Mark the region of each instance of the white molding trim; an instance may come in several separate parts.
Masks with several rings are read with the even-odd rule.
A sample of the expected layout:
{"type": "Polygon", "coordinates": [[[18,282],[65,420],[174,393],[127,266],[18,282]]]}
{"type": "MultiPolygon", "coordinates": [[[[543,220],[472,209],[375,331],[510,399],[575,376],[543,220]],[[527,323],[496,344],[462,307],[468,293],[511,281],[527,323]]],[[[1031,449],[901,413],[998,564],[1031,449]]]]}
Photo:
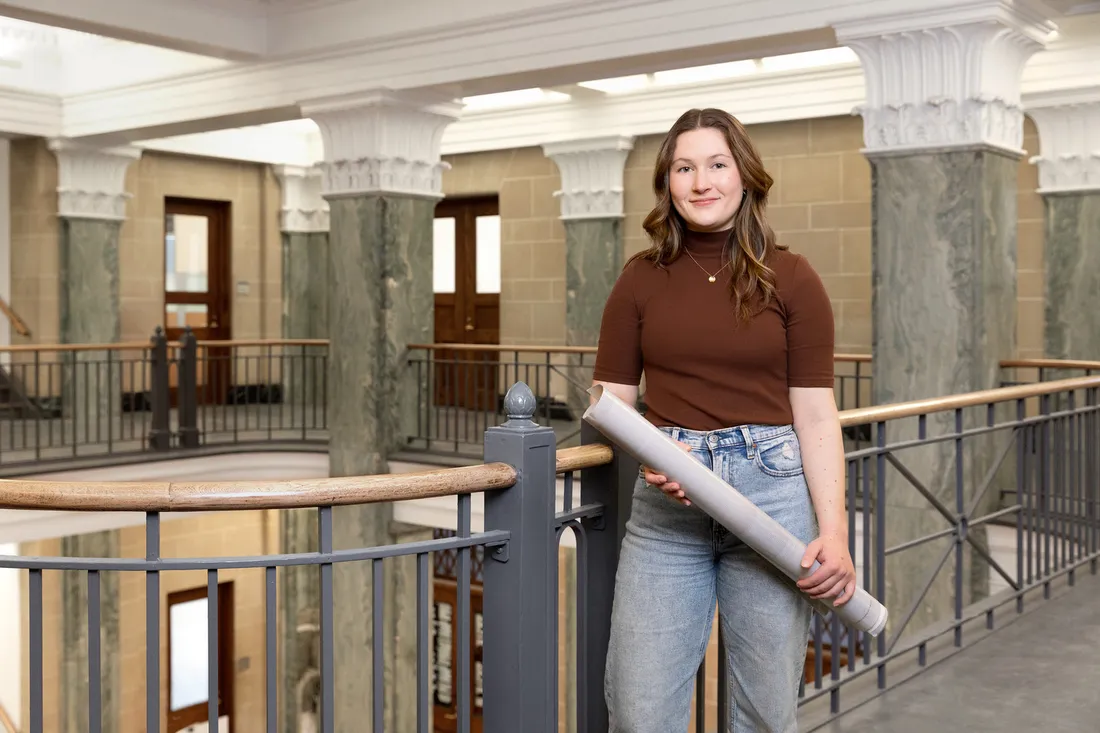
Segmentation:
{"type": "Polygon", "coordinates": [[[1049,106],[1030,109],[1029,113],[1038,128],[1041,152],[1029,160],[1039,168],[1039,194],[1100,192],[1100,88],[1071,94],[1048,95],[1047,99],[1053,103],[1049,106]]]}
{"type": "Polygon", "coordinates": [[[60,96],[3,87],[0,91],[0,131],[13,135],[26,135],[50,138],[61,136],[63,127],[63,102],[60,96]]]}
{"type": "Polygon", "coordinates": [[[59,161],[58,214],[62,217],[121,221],[126,218],[126,202],[132,195],[125,190],[126,170],[131,163],[141,157],[141,149],[133,147],[97,148],[69,140],[55,139],[48,142],[49,149],[54,152],[59,161]]]}
{"type": "Polygon", "coordinates": [[[324,160],[320,165],[323,175],[323,194],[326,198],[354,196],[370,193],[385,193],[442,198],[442,172],[448,165],[441,161],[440,146],[444,129],[459,116],[461,105],[450,96],[376,90],[363,95],[314,101],[302,106],[303,112],[318,124],[323,142],[324,160]]]}
{"type": "Polygon", "coordinates": [[[858,21],[837,27],[837,40],[853,49],[862,62],[867,88],[867,101],[859,110],[864,120],[865,153],[871,154],[986,146],[1022,154],[1024,112],[1021,103],[1022,72],[1028,62],[1054,34],[1055,26],[1022,2],[1010,7],[998,0],[978,0],[947,10],[931,11],[858,21]]]}
{"type": "Polygon", "coordinates": [[[556,163],[561,175],[561,189],[553,194],[560,199],[562,220],[623,217],[623,179],[626,160],[633,147],[633,137],[617,135],[612,137],[589,138],[543,145],[544,153],[556,163]]]}
{"type": "Polygon", "coordinates": [[[274,171],[280,182],[281,190],[281,231],[309,233],[329,231],[329,205],[322,195],[322,172],[319,166],[305,167],[283,165],[274,167],[274,171]]]}

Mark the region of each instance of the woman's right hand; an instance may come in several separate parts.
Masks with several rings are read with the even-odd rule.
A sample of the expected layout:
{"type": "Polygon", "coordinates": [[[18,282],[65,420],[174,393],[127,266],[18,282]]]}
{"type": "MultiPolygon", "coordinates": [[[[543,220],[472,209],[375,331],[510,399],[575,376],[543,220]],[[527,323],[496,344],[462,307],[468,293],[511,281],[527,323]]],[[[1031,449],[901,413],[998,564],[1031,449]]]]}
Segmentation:
{"type": "MultiPolygon", "coordinates": [[[[686,497],[683,491],[678,483],[669,480],[666,476],[654,472],[647,466],[643,466],[645,481],[649,484],[657,487],[670,498],[677,501],[685,506],[690,506],[691,502],[686,497]]],[[[676,440],[677,445],[686,452],[690,453],[691,449],[689,445],[676,440]]]]}

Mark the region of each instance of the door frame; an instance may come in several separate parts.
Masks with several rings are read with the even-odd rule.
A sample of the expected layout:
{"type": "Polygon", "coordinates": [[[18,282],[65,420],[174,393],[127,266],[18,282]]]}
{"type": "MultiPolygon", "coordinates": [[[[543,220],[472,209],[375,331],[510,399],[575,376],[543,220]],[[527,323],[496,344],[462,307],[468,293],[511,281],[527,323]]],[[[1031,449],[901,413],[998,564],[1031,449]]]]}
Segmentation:
{"type": "MultiPolygon", "coordinates": [[[[455,315],[455,343],[482,343],[477,335],[479,329],[476,325],[478,306],[484,306],[487,299],[495,298],[496,307],[495,342],[499,342],[500,293],[477,294],[477,264],[476,221],[479,216],[499,216],[499,195],[493,194],[450,197],[441,200],[436,206],[433,218],[455,218],[455,292],[433,294],[433,313],[446,306],[453,307],[455,315]]],[[[434,369],[431,398],[433,406],[465,408],[480,411],[495,412],[499,402],[498,367],[500,352],[447,350],[433,352],[433,358],[439,360],[434,369]],[[491,362],[484,365],[472,363],[460,365],[453,362],[460,360],[466,362],[491,362]]],[[[432,322],[439,322],[434,314],[432,322]]]]}
{"type": "MultiPolygon", "coordinates": [[[[219,717],[228,717],[231,731],[235,719],[234,690],[235,656],[234,621],[235,615],[234,582],[229,580],[218,582],[218,663],[219,717]]],[[[166,675],[167,699],[165,710],[168,733],[176,733],[188,727],[208,720],[208,700],[176,711],[171,711],[171,607],[177,604],[207,598],[208,590],[206,585],[167,594],[164,605],[167,627],[166,675]]]]}
{"type": "MultiPolygon", "coordinates": [[[[169,325],[167,321],[167,309],[169,305],[206,304],[208,326],[195,336],[201,340],[228,340],[232,333],[232,205],[229,201],[200,199],[176,196],[165,196],[162,236],[162,249],[166,258],[167,218],[174,214],[200,216],[208,218],[207,259],[207,292],[193,293],[167,290],[167,261],[162,268],[162,317],[165,321],[165,336],[169,342],[176,342],[183,334],[185,329],[169,325]]],[[[199,374],[200,386],[195,397],[202,403],[222,404],[228,395],[232,376],[231,349],[205,347],[197,367],[204,368],[205,373],[199,374]]],[[[178,405],[178,386],[170,385],[170,405],[178,405]]]]}

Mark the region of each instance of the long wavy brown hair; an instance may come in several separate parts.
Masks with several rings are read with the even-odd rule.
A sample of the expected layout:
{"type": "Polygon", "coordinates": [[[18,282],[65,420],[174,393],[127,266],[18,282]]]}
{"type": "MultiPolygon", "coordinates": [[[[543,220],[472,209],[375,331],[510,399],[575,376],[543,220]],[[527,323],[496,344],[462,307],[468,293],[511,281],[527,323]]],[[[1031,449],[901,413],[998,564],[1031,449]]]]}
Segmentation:
{"type": "Polygon", "coordinates": [[[673,124],[663,141],[656,159],[652,184],[657,203],[642,224],[651,242],[651,247],[630,258],[649,260],[662,267],[676,260],[682,253],[686,223],[673,204],[669,186],[669,176],[678,138],[683,132],[707,127],[719,130],[726,140],[738,169],[745,195],[735,215],[729,239],[723,247],[723,261],[733,259],[730,293],[738,318],[746,321],[758,309],[764,308],[775,294],[774,272],[765,264],[774,250],[787,248],[777,243],[774,231],[765,216],[768,194],[773,182],[747,132],[738,120],[722,109],[689,109],[673,124]]]}

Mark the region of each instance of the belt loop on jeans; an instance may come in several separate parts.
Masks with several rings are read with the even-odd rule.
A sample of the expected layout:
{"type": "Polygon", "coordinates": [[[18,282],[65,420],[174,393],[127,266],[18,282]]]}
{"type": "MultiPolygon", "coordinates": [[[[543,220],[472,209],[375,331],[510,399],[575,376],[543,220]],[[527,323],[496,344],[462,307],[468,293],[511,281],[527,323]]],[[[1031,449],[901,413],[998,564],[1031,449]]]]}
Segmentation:
{"type": "Polygon", "coordinates": [[[754,457],[755,446],[749,425],[741,425],[737,426],[742,435],[745,445],[747,459],[754,457]]]}

